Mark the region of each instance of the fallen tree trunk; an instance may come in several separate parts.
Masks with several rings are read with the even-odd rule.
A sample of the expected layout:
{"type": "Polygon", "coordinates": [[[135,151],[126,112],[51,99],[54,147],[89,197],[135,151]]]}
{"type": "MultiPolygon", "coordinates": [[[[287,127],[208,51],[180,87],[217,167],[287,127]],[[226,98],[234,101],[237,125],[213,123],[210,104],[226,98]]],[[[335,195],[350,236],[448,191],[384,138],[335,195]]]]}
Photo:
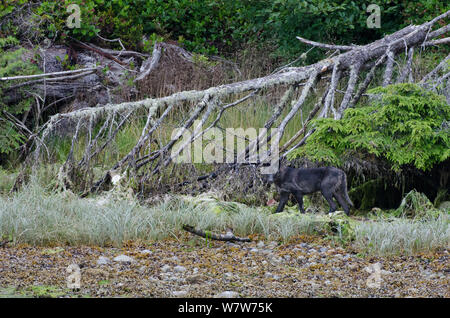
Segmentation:
{"type": "Polygon", "coordinates": [[[246,238],[236,237],[230,230],[225,234],[218,234],[208,231],[204,231],[199,229],[195,229],[195,228],[189,225],[183,225],[184,230],[201,237],[208,239],[216,240],[221,241],[226,241],[231,242],[235,241],[240,242],[251,242],[251,238],[246,238]]]}

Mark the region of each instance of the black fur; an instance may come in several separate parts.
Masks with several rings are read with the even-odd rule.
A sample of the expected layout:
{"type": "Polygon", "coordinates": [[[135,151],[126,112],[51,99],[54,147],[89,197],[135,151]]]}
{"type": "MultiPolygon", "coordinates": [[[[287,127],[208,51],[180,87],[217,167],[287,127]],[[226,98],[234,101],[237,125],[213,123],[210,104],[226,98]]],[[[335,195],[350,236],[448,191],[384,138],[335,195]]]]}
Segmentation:
{"type": "Polygon", "coordinates": [[[347,180],[345,172],[335,167],[326,167],[305,169],[307,168],[298,169],[289,167],[280,167],[277,173],[266,175],[267,181],[276,185],[281,197],[278,207],[275,213],[282,212],[291,192],[297,200],[300,212],[304,214],[303,201],[303,195],[320,191],[330,205],[329,213],[335,212],[337,206],[333,199],[333,196],[343,208],[346,214],[349,216],[350,208],[353,204],[348,195],[347,188],[347,180]]]}

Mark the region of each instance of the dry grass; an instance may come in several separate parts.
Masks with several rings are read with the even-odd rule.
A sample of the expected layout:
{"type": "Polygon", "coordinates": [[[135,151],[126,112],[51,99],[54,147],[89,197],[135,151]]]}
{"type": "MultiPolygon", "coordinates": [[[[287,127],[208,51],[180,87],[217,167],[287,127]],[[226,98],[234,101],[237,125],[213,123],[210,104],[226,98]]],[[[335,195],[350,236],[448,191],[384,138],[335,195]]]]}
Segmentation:
{"type": "MultiPolygon", "coordinates": [[[[291,214],[272,215],[268,208],[255,208],[232,202],[225,202],[209,197],[167,197],[155,206],[149,207],[140,205],[136,200],[115,196],[86,199],[80,199],[69,192],[57,193],[48,193],[34,180],[21,191],[12,197],[0,198],[0,237],[9,238],[16,243],[28,243],[34,245],[80,245],[119,246],[128,240],[143,240],[150,241],[180,236],[182,225],[187,224],[206,230],[222,232],[231,227],[236,235],[245,236],[252,234],[262,234],[266,239],[287,241],[291,238],[299,235],[325,233],[330,236],[328,223],[322,215],[310,214],[303,215],[291,214]]],[[[373,221],[363,221],[351,222],[353,230],[346,231],[353,234],[354,246],[363,252],[372,255],[407,255],[449,247],[450,239],[449,215],[443,214],[437,218],[414,220],[402,218],[380,219],[373,221]]]]}

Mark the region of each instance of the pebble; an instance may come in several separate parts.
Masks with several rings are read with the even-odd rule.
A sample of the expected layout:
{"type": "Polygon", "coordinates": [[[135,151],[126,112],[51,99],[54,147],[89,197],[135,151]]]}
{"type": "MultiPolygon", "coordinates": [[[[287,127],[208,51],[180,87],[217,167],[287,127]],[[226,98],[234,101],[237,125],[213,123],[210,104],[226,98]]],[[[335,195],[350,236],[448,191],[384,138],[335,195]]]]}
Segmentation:
{"type": "Polygon", "coordinates": [[[168,272],[171,268],[171,266],[169,265],[164,265],[161,269],[162,272],[164,273],[168,272]]]}
{"type": "Polygon", "coordinates": [[[267,278],[270,278],[274,280],[279,280],[280,278],[280,276],[272,273],[270,272],[266,272],[264,276],[267,278]]]}
{"type": "Polygon", "coordinates": [[[216,298],[239,298],[239,293],[238,293],[234,291],[225,291],[221,293],[214,296],[216,298]]]}
{"type": "Polygon", "coordinates": [[[301,255],[297,257],[297,262],[301,264],[305,262],[305,261],[308,259],[304,256],[301,255]]]}
{"type": "Polygon", "coordinates": [[[112,262],[110,260],[109,258],[104,256],[100,256],[98,260],[97,259],[97,264],[100,265],[106,265],[112,262]]]}
{"type": "Polygon", "coordinates": [[[310,282],[309,280],[309,284],[310,284],[312,288],[317,288],[321,286],[315,282],[311,280],[310,282]]]}
{"type": "Polygon", "coordinates": [[[123,255],[116,256],[113,260],[117,262],[128,263],[134,262],[134,259],[132,257],[122,254],[123,255]]]}
{"type": "Polygon", "coordinates": [[[271,241],[268,245],[269,248],[274,248],[278,246],[278,242],[275,241],[271,241]]]}
{"type": "Polygon", "coordinates": [[[175,266],[174,268],[174,272],[178,273],[182,273],[186,271],[186,268],[182,266],[175,266]]]}
{"type": "Polygon", "coordinates": [[[273,257],[272,257],[271,261],[273,262],[271,263],[275,263],[278,264],[282,262],[282,258],[280,257],[275,256],[273,257]]]}
{"type": "Polygon", "coordinates": [[[186,282],[190,284],[196,284],[202,282],[204,279],[202,275],[193,275],[191,276],[190,276],[186,278],[186,282]]]}
{"type": "Polygon", "coordinates": [[[260,241],[257,243],[257,247],[259,248],[263,248],[265,245],[264,241],[260,241]]]}
{"type": "Polygon", "coordinates": [[[187,291],[181,290],[179,291],[174,291],[172,292],[173,296],[180,297],[186,297],[188,293],[187,291]]]}

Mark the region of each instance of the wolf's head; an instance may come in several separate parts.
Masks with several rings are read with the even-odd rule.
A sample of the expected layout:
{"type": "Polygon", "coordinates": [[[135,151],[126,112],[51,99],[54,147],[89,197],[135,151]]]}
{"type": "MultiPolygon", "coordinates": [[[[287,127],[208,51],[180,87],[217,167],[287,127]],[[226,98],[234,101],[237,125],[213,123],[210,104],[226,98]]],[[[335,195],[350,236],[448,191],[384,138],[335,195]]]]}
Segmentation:
{"type": "Polygon", "coordinates": [[[273,173],[268,174],[264,174],[262,175],[265,182],[269,183],[273,183],[279,178],[281,170],[283,169],[283,164],[282,166],[281,161],[278,161],[278,169],[273,173]]]}

